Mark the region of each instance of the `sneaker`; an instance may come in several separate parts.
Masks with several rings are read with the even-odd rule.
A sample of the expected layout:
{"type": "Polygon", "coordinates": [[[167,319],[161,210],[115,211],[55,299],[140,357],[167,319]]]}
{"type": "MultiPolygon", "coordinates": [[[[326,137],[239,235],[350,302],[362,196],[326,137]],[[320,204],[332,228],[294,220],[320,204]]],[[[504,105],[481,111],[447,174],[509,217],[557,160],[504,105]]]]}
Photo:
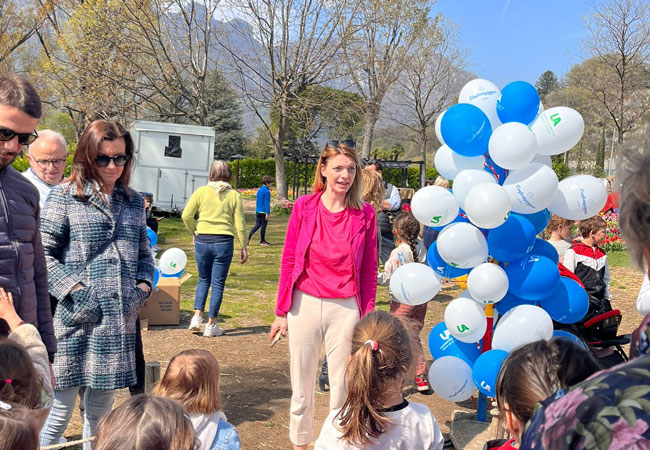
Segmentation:
{"type": "Polygon", "coordinates": [[[261,241],[260,246],[266,247],[271,246],[271,244],[267,242],[262,242],[261,241]]]}
{"type": "Polygon", "coordinates": [[[419,375],[421,376],[416,376],[415,381],[418,393],[425,395],[430,395],[434,393],[434,392],[425,376],[423,375],[419,375]]]}
{"type": "Polygon", "coordinates": [[[216,323],[212,325],[208,323],[206,326],[203,335],[205,337],[214,337],[221,336],[225,333],[216,323]]]}
{"type": "Polygon", "coordinates": [[[200,330],[203,322],[203,318],[201,315],[197,316],[196,315],[192,317],[191,322],[189,326],[189,330],[201,331],[200,330]]]}

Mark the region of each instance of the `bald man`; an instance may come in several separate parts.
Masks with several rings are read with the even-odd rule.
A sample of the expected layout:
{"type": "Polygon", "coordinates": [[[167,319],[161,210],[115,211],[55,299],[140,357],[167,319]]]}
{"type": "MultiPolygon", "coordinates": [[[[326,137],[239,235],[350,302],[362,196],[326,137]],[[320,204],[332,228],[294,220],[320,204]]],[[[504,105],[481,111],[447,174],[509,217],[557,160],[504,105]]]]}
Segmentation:
{"type": "Polygon", "coordinates": [[[38,189],[40,196],[40,209],[43,210],[47,198],[51,189],[62,181],[66,165],[66,160],[68,153],[65,139],[60,133],[50,130],[43,130],[38,132],[39,138],[34,143],[29,146],[27,156],[30,166],[30,168],[22,174],[38,189]]]}

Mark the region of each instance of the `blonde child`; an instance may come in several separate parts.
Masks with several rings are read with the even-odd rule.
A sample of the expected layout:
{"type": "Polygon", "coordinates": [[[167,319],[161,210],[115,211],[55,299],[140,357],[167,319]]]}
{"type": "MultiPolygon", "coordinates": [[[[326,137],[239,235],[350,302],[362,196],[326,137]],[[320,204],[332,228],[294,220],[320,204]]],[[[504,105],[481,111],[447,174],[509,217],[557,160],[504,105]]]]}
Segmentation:
{"type": "Polygon", "coordinates": [[[554,246],[558,253],[560,262],[563,262],[565,252],[573,245],[573,243],[570,238],[572,232],[574,221],[562,218],[553,214],[546,228],[547,233],[551,233],[547,241],[554,246]]]}
{"type": "Polygon", "coordinates": [[[315,446],[316,450],[391,449],[406,449],[437,450],[442,449],[444,441],[436,420],[426,405],[409,402],[403,398],[402,391],[404,383],[412,379],[415,340],[400,319],[384,311],[379,310],[370,313],[357,323],[353,331],[350,362],[346,372],[348,391],[346,400],[342,408],[334,410],[327,417],[315,446]]]}
{"type": "MultiPolygon", "coordinates": [[[[384,271],[378,273],[378,285],[388,285],[393,272],[402,265],[415,262],[423,262],[421,257],[416,260],[416,256],[420,253],[418,244],[419,240],[420,224],[410,212],[403,212],[396,218],[394,226],[394,233],[398,240],[398,245],[391,253],[389,258],[384,267],[384,271]]],[[[397,316],[402,316],[408,320],[417,337],[423,328],[427,309],[427,303],[415,306],[400,303],[391,297],[390,312],[397,316]]],[[[417,361],[415,381],[418,392],[428,395],[434,393],[427,380],[426,369],[426,362],[421,343],[417,347],[417,361]]]]}
{"type": "Polygon", "coordinates": [[[93,450],[195,450],[196,446],[195,434],[190,421],[185,415],[181,406],[177,402],[170,399],[151,397],[138,395],[126,401],[100,420],[93,450]]]}
{"type": "Polygon", "coordinates": [[[0,287],[0,319],[5,320],[11,330],[8,338],[0,339],[0,401],[12,405],[30,410],[30,420],[38,434],[43,426],[52,406],[54,397],[51,372],[46,348],[42,341],[38,330],[32,325],[23,323],[14,309],[12,295],[0,287]]]}
{"type": "Polygon", "coordinates": [[[196,432],[197,440],[201,442],[197,450],[223,449],[228,450],[239,450],[241,445],[239,436],[235,427],[228,422],[224,413],[220,411],[219,392],[219,377],[220,371],[218,362],[210,352],[196,349],[184,351],[173,357],[160,383],[154,388],[153,395],[161,397],[167,397],[178,401],[189,416],[196,432]]]}
{"type": "Polygon", "coordinates": [[[544,400],[560,389],[565,389],[582,381],[600,369],[587,350],[564,338],[556,338],[549,341],[542,340],[522,346],[512,351],[504,361],[497,379],[496,396],[499,412],[511,437],[509,440],[491,441],[486,444],[485,449],[500,450],[517,449],[525,426],[532,416],[536,402],[544,400]]]}

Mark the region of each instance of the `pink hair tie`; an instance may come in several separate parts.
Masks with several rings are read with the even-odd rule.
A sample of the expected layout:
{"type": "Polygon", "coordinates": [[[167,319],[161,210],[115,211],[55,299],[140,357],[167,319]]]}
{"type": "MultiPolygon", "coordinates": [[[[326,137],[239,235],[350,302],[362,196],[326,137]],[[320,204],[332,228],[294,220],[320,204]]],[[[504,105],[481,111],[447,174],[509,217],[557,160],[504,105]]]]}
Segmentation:
{"type": "Polygon", "coordinates": [[[378,351],[378,342],[374,340],[368,340],[366,341],[365,341],[364,345],[366,344],[370,344],[373,351],[378,351]]]}
{"type": "Polygon", "coordinates": [[[4,380],[5,384],[12,384],[13,380],[9,378],[4,380]]]}

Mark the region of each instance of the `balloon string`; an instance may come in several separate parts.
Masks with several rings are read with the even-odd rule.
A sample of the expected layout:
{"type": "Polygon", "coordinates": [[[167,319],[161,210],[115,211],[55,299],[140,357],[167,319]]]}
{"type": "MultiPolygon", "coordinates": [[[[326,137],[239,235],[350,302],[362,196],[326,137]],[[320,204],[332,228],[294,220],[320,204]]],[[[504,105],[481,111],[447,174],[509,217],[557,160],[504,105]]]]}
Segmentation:
{"type": "MultiPolygon", "coordinates": [[[[491,162],[489,162],[486,160],[484,164],[484,166],[488,168],[496,178],[497,182],[501,181],[499,175],[496,170],[493,166],[491,162]]],[[[506,178],[507,177],[508,171],[507,169],[503,169],[503,174],[506,178]]]]}

